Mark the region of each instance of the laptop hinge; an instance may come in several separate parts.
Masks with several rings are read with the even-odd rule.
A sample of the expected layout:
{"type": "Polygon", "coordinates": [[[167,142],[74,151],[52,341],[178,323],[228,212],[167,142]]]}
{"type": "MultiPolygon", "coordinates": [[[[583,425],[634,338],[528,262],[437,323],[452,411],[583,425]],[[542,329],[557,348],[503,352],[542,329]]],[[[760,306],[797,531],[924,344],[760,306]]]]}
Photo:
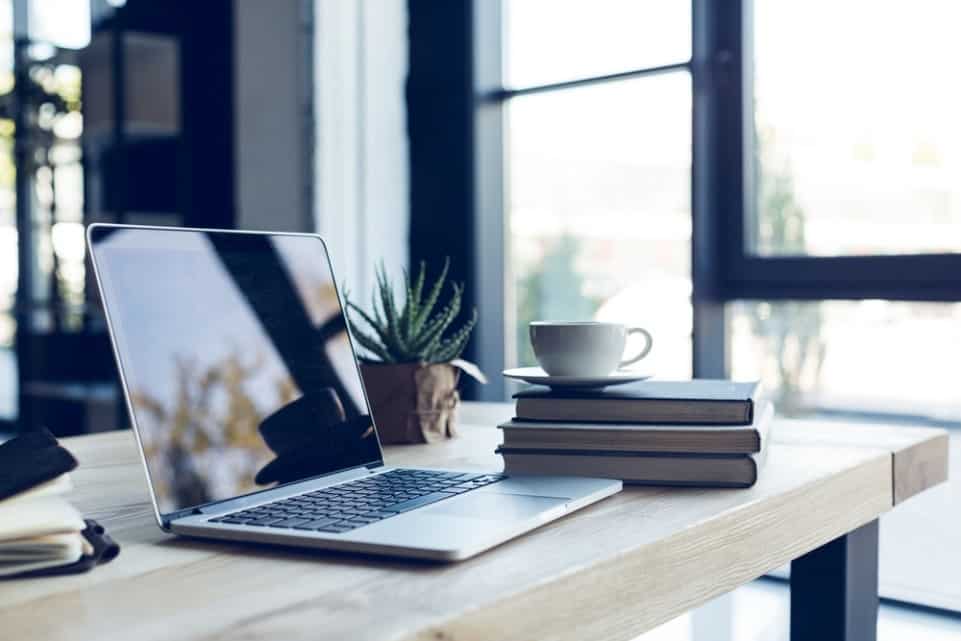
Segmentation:
{"type": "Polygon", "coordinates": [[[202,513],[201,508],[190,508],[166,514],[161,516],[161,521],[163,529],[168,530],[170,529],[170,524],[176,520],[188,516],[202,513]]]}

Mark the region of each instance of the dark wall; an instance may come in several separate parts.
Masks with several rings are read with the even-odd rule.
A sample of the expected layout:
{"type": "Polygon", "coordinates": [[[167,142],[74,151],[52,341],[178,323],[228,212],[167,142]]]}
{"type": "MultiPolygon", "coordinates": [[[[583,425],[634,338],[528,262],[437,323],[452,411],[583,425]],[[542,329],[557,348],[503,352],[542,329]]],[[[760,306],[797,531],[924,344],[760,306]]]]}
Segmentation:
{"type": "MultiPolygon", "coordinates": [[[[472,32],[472,0],[409,0],[409,74],[407,86],[407,115],[410,156],[410,254],[412,266],[423,260],[438,268],[446,255],[451,257],[451,273],[454,279],[465,282],[466,311],[475,305],[476,279],[474,267],[475,254],[473,226],[464,222],[474,220],[474,179],[472,32]]],[[[469,345],[466,356],[471,358],[473,346],[469,345]]]]}
{"type": "Polygon", "coordinates": [[[185,185],[185,201],[181,204],[185,225],[197,227],[233,228],[236,221],[234,170],[235,165],[233,59],[233,0],[205,0],[201,2],[172,3],[186,5],[180,12],[182,125],[185,170],[182,175],[185,185]]]}
{"type": "MultiPolygon", "coordinates": [[[[123,7],[96,15],[91,26],[92,40],[86,50],[58,50],[56,59],[81,67],[83,99],[79,108],[85,123],[82,145],[84,180],[84,221],[139,222],[228,229],[236,226],[237,210],[235,199],[234,0],[173,1],[129,0],[123,7]],[[170,97],[170,122],[161,127],[136,121],[133,105],[147,97],[170,97]],[[159,56],[160,51],[176,50],[176,58],[159,56]],[[169,61],[158,73],[157,59],[169,61]]],[[[21,277],[18,287],[16,358],[19,391],[17,429],[29,429],[44,426],[62,435],[123,426],[127,421],[106,329],[88,263],[85,306],[80,312],[74,299],[68,304],[54,286],[49,294],[27,296],[29,277],[21,277]]],[[[22,141],[18,141],[18,193],[29,195],[37,158],[45,158],[44,138],[22,129],[22,141]]],[[[21,234],[23,263],[34,265],[47,249],[33,228],[21,234]]],[[[23,123],[34,123],[36,106],[20,94],[14,103],[23,123]]],[[[28,78],[33,65],[51,64],[19,55],[18,78],[28,78]]],[[[20,219],[47,220],[25,211],[20,219]]],[[[27,43],[19,43],[18,52],[28,52],[27,43]]],[[[32,203],[28,195],[17,202],[32,203]]],[[[20,270],[36,280],[41,276],[20,270]]]]}
{"type": "MultiPolygon", "coordinates": [[[[236,220],[235,187],[233,1],[224,0],[156,2],[152,0],[131,0],[113,15],[94,27],[94,34],[111,34],[122,42],[125,34],[145,34],[167,36],[176,41],[179,64],[177,86],[168,86],[168,79],[158,77],[152,90],[175,92],[180,102],[180,130],[178,136],[143,136],[122,127],[115,132],[114,143],[102,154],[104,207],[116,218],[125,219],[128,212],[174,214],[174,223],[188,226],[233,228],[236,220]]],[[[141,72],[127,56],[125,47],[121,46],[112,59],[113,86],[123,85],[130,76],[141,72]]],[[[122,124],[129,118],[123,97],[128,88],[122,87],[114,95],[113,111],[122,124]]]]}

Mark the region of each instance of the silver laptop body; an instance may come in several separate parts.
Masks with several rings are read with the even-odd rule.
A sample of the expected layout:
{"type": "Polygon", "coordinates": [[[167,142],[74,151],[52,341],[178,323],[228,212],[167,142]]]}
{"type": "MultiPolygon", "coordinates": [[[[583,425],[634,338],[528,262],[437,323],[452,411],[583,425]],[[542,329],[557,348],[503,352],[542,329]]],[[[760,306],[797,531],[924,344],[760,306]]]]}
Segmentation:
{"type": "Polygon", "coordinates": [[[621,481],[572,477],[506,476],[497,471],[407,470],[385,466],[324,241],[317,235],[94,224],[87,229],[87,238],[133,428],[140,448],[158,524],[165,530],[184,535],[450,561],[465,559],[621,490],[621,481]],[[381,505],[380,509],[351,516],[329,507],[365,505],[381,505]]]}

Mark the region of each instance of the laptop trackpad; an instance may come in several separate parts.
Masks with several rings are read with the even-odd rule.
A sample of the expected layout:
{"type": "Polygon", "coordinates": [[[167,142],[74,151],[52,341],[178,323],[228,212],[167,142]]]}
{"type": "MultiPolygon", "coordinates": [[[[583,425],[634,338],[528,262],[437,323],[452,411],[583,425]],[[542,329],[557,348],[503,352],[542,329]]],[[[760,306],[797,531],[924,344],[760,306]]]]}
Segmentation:
{"type": "Polygon", "coordinates": [[[565,499],[526,495],[500,494],[471,492],[452,499],[445,500],[423,509],[423,512],[496,520],[522,520],[565,504],[565,499]]]}

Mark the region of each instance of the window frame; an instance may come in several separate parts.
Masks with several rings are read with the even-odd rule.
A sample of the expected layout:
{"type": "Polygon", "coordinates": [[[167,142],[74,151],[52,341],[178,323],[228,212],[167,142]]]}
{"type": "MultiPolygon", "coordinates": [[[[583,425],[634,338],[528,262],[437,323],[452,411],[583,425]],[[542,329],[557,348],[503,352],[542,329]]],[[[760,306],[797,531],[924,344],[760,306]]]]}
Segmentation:
{"type": "MultiPolygon", "coordinates": [[[[484,279],[474,278],[479,288],[475,295],[479,310],[479,318],[472,355],[485,372],[498,372],[504,369],[506,355],[513,347],[515,306],[507,283],[512,281],[509,262],[510,242],[505,197],[508,185],[504,107],[513,98],[536,94],[553,93],[593,85],[688,71],[694,84],[694,59],[663,65],[636,68],[614,73],[523,87],[506,87],[503,80],[503,0],[477,0],[473,3],[474,39],[479,45],[474,50],[474,84],[475,121],[473,136],[476,152],[474,208],[477,215],[472,223],[475,236],[475,274],[484,274],[484,279]]],[[[503,400],[507,392],[506,384],[499,376],[490,384],[477,390],[476,397],[483,400],[503,400]]]]}
{"type": "MultiPolygon", "coordinates": [[[[482,400],[504,400],[507,389],[500,376],[513,335],[514,300],[510,300],[510,237],[506,223],[507,161],[503,106],[514,97],[688,70],[692,82],[691,265],[693,316],[693,370],[695,377],[724,377],[730,366],[726,303],[745,300],[798,301],[881,299],[900,301],[961,302],[961,253],[852,256],[765,256],[752,253],[747,244],[747,224],[754,214],[753,155],[753,106],[752,41],[752,0],[692,0],[692,53],[690,61],[523,88],[506,88],[503,81],[503,0],[453,0],[466,20],[444,26],[449,30],[465,29],[458,41],[466,43],[468,81],[459,85],[469,91],[472,117],[461,137],[470,160],[470,174],[462,183],[469,204],[446,224],[457,224],[471,240],[466,262],[468,290],[479,313],[479,323],[468,355],[493,377],[491,384],[471,390],[468,395],[482,400]]],[[[448,156],[418,154],[418,140],[412,135],[411,175],[443,176],[448,156]]],[[[425,209],[429,199],[411,197],[412,260],[422,258],[425,238],[414,238],[413,230],[423,227],[437,215],[425,209]]],[[[410,22],[437,20],[431,0],[409,0],[410,22]]],[[[410,90],[429,78],[412,61],[408,87],[409,121],[420,120],[410,90]]],[[[438,42],[415,41],[417,31],[411,28],[412,49],[432,49],[438,42]]],[[[450,30],[442,39],[451,42],[450,30]]]]}
{"type": "MultiPolygon", "coordinates": [[[[695,21],[701,13],[702,31],[721,24],[725,32],[717,35],[719,46],[714,52],[715,60],[723,59],[727,64],[726,79],[731,85],[729,91],[714,81],[717,108],[726,127],[720,134],[727,137],[712,159],[721,175],[720,193],[740,205],[719,211],[722,226],[727,229],[726,237],[718,237],[718,268],[722,275],[721,296],[726,301],[761,299],[766,300],[858,300],[871,299],[948,302],[961,300],[961,253],[934,253],[824,256],[810,255],[757,255],[750,250],[748,235],[749,223],[754,214],[754,201],[746,196],[754,193],[753,177],[755,172],[753,155],[744,151],[754,149],[752,47],[753,0],[740,0],[724,5],[694,0],[695,21]],[[722,158],[726,147],[737,150],[738,158],[722,158]]],[[[695,29],[695,43],[701,34],[695,29]]]]}

